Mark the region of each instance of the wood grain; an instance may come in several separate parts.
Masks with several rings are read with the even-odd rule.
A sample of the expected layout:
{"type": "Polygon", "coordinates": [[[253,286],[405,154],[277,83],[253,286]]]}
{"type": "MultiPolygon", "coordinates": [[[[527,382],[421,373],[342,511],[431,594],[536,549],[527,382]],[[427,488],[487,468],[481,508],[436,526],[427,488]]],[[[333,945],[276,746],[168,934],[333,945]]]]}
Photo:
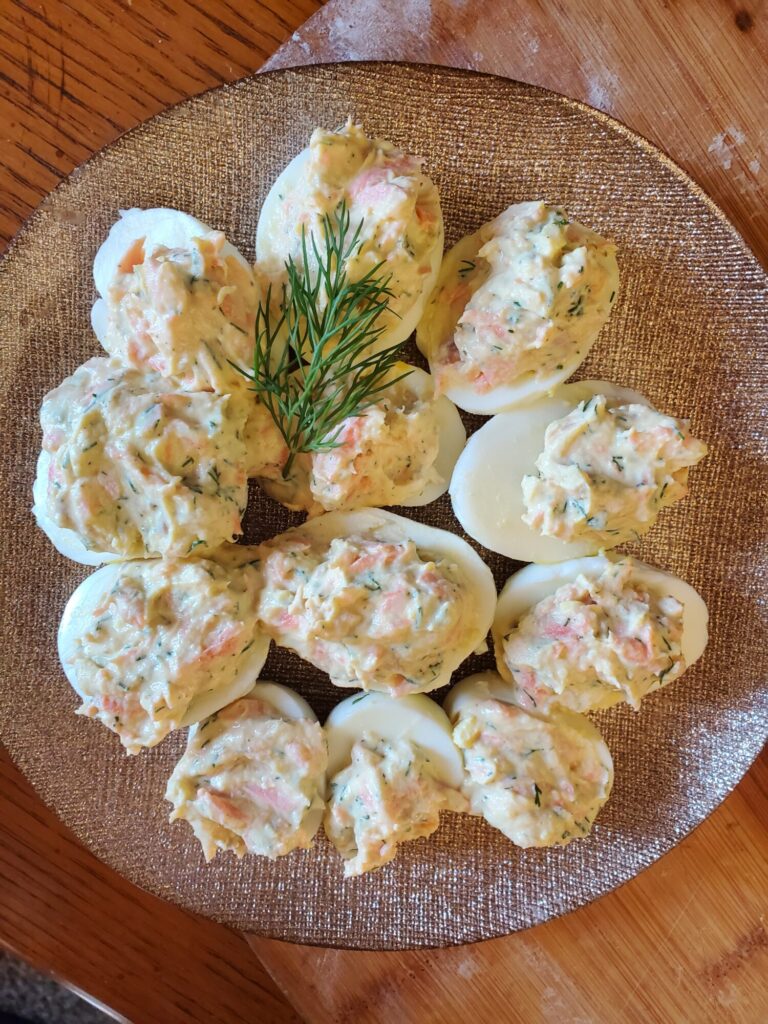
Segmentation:
{"type": "Polygon", "coordinates": [[[651,140],[676,160],[720,204],[764,263],[768,264],[768,4],[763,0],[533,0],[505,5],[488,0],[374,0],[335,0],[320,11],[266,64],[267,68],[350,58],[410,60],[473,68],[544,86],[608,112],[651,140]]]}
{"type": "Polygon", "coordinates": [[[0,942],[31,963],[94,996],[129,1020],[154,1024],[228,1024],[257,1018],[278,1024],[295,1024],[300,1020],[238,934],[212,922],[192,916],[126,882],[84,849],[38,798],[4,753],[0,751],[0,942]]]}
{"type": "Polygon", "coordinates": [[[0,142],[4,148],[0,175],[0,242],[7,242],[44,195],[78,164],[128,129],[177,101],[252,72],[321,4],[316,0],[193,0],[93,0],[2,0],[0,7],[0,142]]]}
{"type": "MultiPolygon", "coordinates": [[[[267,66],[345,59],[411,59],[478,68],[541,84],[602,108],[651,138],[687,169],[726,211],[768,265],[768,170],[765,87],[768,76],[768,10],[761,0],[615,0],[528,0],[514,5],[468,0],[333,0],[320,11],[317,0],[45,0],[3,0],[0,6],[0,243],[7,241],[46,192],[77,164],[121,133],[175,101],[254,70],[288,37],[292,37],[267,66]]],[[[655,867],[597,904],[530,932],[457,950],[400,954],[373,954],[318,950],[249,938],[252,946],[305,1021],[500,1022],[722,1022],[761,1024],[768,1019],[768,868],[768,768],[764,760],[710,819],[655,867]]],[[[37,964],[65,978],[137,1022],[297,1021],[239,937],[133,888],[81,848],[5,760],[0,773],[0,940],[37,964]]]]}

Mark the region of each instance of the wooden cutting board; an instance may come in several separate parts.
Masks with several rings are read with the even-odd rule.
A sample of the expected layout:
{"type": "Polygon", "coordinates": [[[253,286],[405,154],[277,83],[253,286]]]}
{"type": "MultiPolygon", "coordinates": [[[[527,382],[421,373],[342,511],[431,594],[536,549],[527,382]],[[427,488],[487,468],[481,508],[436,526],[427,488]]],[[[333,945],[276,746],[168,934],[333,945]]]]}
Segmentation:
{"type": "MultiPolygon", "coordinates": [[[[319,950],[248,938],[257,958],[237,935],[139,892],[97,861],[46,810],[6,760],[0,779],[0,940],[136,1022],[372,1022],[596,1022],[728,1022],[760,1024],[768,1020],[768,761],[762,760],[718,811],[673,852],[617,892],[582,910],[529,932],[469,947],[433,952],[374,954],[319,950]]],[[[219,0],[205,5],[196,0],[47,0],[5,0],[0,6],[0,240],[7,240],[48,190],[91,153],[168,104],[256,69],[271,54],[267,67],[346,59],[400,59],[473,67],[540,84],[604,109],[651,139],[680,163],[722,207],[768,266],[768,156],[767,147],[768,11],[764,2],[596,0],[497,2],[474,0],[332,0],[319,10],[317,0],[219,0]]]]}

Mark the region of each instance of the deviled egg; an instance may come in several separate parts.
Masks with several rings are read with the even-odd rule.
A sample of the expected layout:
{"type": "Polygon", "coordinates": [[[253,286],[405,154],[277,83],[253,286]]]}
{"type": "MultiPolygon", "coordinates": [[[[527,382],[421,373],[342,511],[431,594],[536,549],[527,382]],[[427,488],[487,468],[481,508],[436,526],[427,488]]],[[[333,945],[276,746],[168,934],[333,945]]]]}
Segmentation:
{"type": "Polygon", "coordinates": [[[249,549],[238,548],[230,562],[227,549],[222,549],[221,563],[213,558],[132,561],[104,566],[83,581],[68,601],[58,631],[58,653],[65,675],[83,702],[77,713],[96,719],[116,733],[130,754],[159,743],[170,731],[195,723],[249,692],[267,656],[269,639],[259,628],[257,618],[258,572],[245,561],[249,549]]]}
{"type": "Polygon", "coordinates": [[[272,471],[259,477],[260,484],[269,495],[292,509],[302,509],[313,515],[323,512],[386,505],[420,506],[435,500],[447,490],[453,469],[466,441],[466,433],[457,408],[444,396],[435,398],[432,378],[421,369],[398,362],[391,372],[392,385],[381,391],[359,414],[346,418],[329,438],[334,446],[316,452],[300,454],[295,460],[287,480],[282,476],[282,466],[272,466],[272,471]]]}
{"type": "Polygon", "coordinates": [[[453,726],[453,740],[462,751],[465,771],[463,788],[473,813],[481,815],[519,847],[561,846],[589,834],[596,816],[609,797],[613,781],[612,756],[597,728],[584,716],[559,708],[546,715],[514,707],[508,684],[491,672],[470,676],[451,690],[444,704],[453,726]]]}
{"type": "Polygon", "coordinates": [[[618,271],[613,244],[575,221],[570,221],[563,210],[538,201],[515,204],[476,232],[462,239],[445,257],[436,286],[418,329],[417,343],[429,361],[439,389],[464,410],[485,415],[503,411],[547,393],[574,373],[585,358],[609,315],[618,290],[618,271]]]}
{"type": "Polygon", "coordinates": [[[268,271],[278,272],[290,258],[303,268],[302,235],[305,231],[309,274],[316,272],[317,264],[310,236],[323,254],[326,218],[333,218],[344,201],[349,215],[349,245],[343,264],[350,281],[356,281],[378,268],[377,275],[387,277],[392,298],[377,324],[385,329],[375,344],[381,349],[404,341],[414,330],[438,275],[444,240],[443,221],[437,188],[422,169],[422,161],[383,140],[369,137],[350,120],[339,131],[314,130],[308,147],[295,157],[277,178],[262,206],[256,237],[257,258],[268,271]]]}
{"type": "Polygon", "coordinates": [[[113,360],[92,358],[43,399],[40,416],[43,430],[43,450],[39,458],[33,493],[36,521],[63,555],[89,565],[118,559],[208,552],[241,534],[241,518],[247,502],[246,451],[243,436],[250,403],[247,394],[223,395],[175,391],[172,382],[155,373],[126,369],[113,360]]]}
{"type": "Polygon", "coordinates": [[[441,810],[464,811],[468,806],[458,790],[463,776],[461,756],[451,739],[451,726],[443,710],[426,696],[414,695],[396,699],[377,693],[366,693],[346,699],[334,708],[324,725],[328,742],[328,803],[324,831],[345,860],[344,873],[348,878],[385,865],[395,857],[400,843],[429,835],[438,828],[441,810]]]}
{"type": "Polygon", "coordinates": [[[168,781],[165,797],[174,807],[169,821],[181,819],[188,821],[201,845],[207,862],[220,850],[231,850],[239,857],[249,853],[274,859],[297,849],[309,849],[323,817],[327,756],[325,735],[309,705],[293,690],[274,683],[258,682],[248,693],[190,729],[186,749],[168,781]]]}
{"type": "Polygon", "coordinates": [[[549,562],[591,554],[637,538],[654,524],[658,511],[686,495],[688,468],[704,457],[707,445],[691,436],[687,422],[657,412],[641,394],[605,381],[589,380],[563,385],[550,396],[491,419],[470,438],[455,467],[450,489],[454,512],[467,533],[488,548],[520,561],[549,562]]]}
{"type": "Polygon", "coordinates": [[[493,628],[494,647],[499,671],[509,683],[515,701],[523,707],[546,711],[556,704],[581,713],[627,701],[635,710],[646,695],[673,681],[701,657],[707,642],[708,611],[700,595],[682,579],[630,558],[614,559],[596,556],[547,565],[529,565],[509,578],[499,597],[493,628]]]}
{"type": "Polygon", "coordinates": [[[384,691],[397,696],[436,689],[446,684],[459,664],[484,643],[495,610],[496,592],[491,572],[474,550],[458,536],[381,510],[363,509],[355,511],[326,513],[259,546],[263,579],[258,612],[264,628],[279,645],[286,646],[328,674],[335,685],[384,691]]]}
{"type": "Polygon", "coordinates": [[[245,386],[245,379],[236,367],[247,368],[252,366],[256,312],[261,294],[251,267],[241,253],[219,233],[187,213],[172,209],[124,210],[95,256],[94,280],[100,296],[92,310],[92,324],[96,335],[108,353],[134,369],[157,372],[187,390],[209,390],[224,394],[245,386]]]}

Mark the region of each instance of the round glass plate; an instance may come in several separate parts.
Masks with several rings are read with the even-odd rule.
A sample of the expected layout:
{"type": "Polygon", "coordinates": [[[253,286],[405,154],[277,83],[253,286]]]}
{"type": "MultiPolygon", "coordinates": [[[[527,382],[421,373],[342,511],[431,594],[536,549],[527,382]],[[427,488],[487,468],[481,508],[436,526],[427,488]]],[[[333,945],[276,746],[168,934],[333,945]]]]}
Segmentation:
{"type": "MultiPolygon", "coordinates": [[[[764,742],[768,715],[768,651],[760,621],[766,576],[765,522],[768,321],[765,274],[728,221],[689,178],[657,150],[615,121],[585,106],[530,86],[494,77],[425,66],[351,64],[309,67],[256,76],[183,103],[129,133],[86,163],[48,197],[18,235],[0,266],[0,406],[2,645],[0,668],[4,743],[43,799],[93,852],[133,882],[192,910],[254,933],[291,941],[355,948],[385,949],[448,945],[497,936],[550,919],[612,890],[660,857],[708,815],[740,779],[764,742]],[[325,840],[276,862],[222,855],[207,867],[186,823],[168,825],[164,785],[184,742],[179,734],[134,758],[125,757],[115,736],[73,713],[77,702],[56,662],[55,632],[65,600],[87,571],[62,559],[32,523],[31,489],[40,436],[37,415],[42,396],[99,349],[89,327],[92,257],[120,208],[174,205],[221,229],[251,258],[259,206],[280,169],[305,145],[314,126],[338,126],[351,114],[373,133],[423,156],[441,191],[449,245],[513,202],[544,197],[618,242],[622,287],[617,307],[581,375],[603,377],[642,391],[665,412],[691,418],[695,433],[711,444],[710,456],[692,473],[692,494],[663,517],[635,553],[690,580],[710,605],[712,638],[704,658],[679,682],[646,701],[640,714],[621,707],[599,716],[617,768],[614,792],[590,838],[559,849],[522,851],[478,819],[448,814],[434,837],[407,844],[394,863],[365,877],[343,881],[341,861],[325,840]]],[[[274,647],[263,676],[297,687],[322,717],[343,694],[310,666],[274,647]]],[[[299,519],[254,492],[247,520],[247,540],[266,539],[299,519]]],[[[447,497],[409,515],[458,531],[447,497]]],[[[500,585],[516,565],[485,552],[500,585]]],[[[467,670],[491,664],[489,655],[469,660],[467,670]]]]}

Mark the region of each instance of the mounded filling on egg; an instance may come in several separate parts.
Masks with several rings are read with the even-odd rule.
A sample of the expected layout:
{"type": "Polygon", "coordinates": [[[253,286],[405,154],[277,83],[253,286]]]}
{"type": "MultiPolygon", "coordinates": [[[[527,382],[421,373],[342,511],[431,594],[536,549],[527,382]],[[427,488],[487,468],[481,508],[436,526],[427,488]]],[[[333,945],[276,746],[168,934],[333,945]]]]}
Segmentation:
{"type": "Polygon", "coordinates": [[[202,555],[241,534],[241,516],[247,503],[246,456],[243,434],[249,403],[248,396],[179,392],[162,376],[124,368],[112,360],[92,358],[42,400],[43,450],[50,456],[45,505],[38,511],[60,527],[73,530],[89,550],[113,552],[129,558],[155,554],[179,556],[194,552],[202,555]]]}
{"type": "Polygon", "coordinates": [[[252,854],[273,858],[311,847],[316,825],[311,824],[310,810],[321,805],[327,759],[325,741],[321,725],[310,719],[287,720],[267,701],[245,696],[206,720],[192,731],[186,748],[167,784],[166,799],[174,805],[170,820],[188,820],[208,862],[221,850],[233,850],[237,856],[252,854]]]}
{"type": "Polygon", "coordinates": [[[481,815],[517,845],[524,847],[563,845],[590,832],[596,816],[607,800],[612,786],[613,768],[610,753],[598,731],[585,717],[562,711],[545,717],[496,699],[489,698],[462,705],[453,732],[454,741],[463,752],[466,776],[464,787],[472,812],[481,815]]]}
{"type": "Polygon", "coordinates": [[[249,478],[281,479],[281,473],[290,451],[268,408],[251,393],[249,396],[250,402],[244,429],[244,442],[246,450],[246,473],[249,478]]]}
{"type": "MultiPolygon", "coordinates": [[[[346,418],[328,439],[329,446],[319,451],[300,454],[295,460],[287,480],[282,477],[282,467],[276,467],[271,474],[261,474],[261,483],[268,494],[291,508],[307,510],[311,515],[327,511],[375,506],[404,504],[422,493],[426,487],[441,480],[435,466],[440,448],[440,426],[434,401],[421,396],[421,380],[418,388],[409,381],[415,373],[429,381],[428,375],[414,371],[385,391],[379,398],[357,415],[346,418]]],[[[403,364],[395,370],[406,373],[409,368],[403,364]]]]}
{"type": "MultiPolygon", "coordinates": [[[[422,160],[399,150],[386,140],[368,138],[361,127],[350,122],[336,132],[318,128],[312,133],[307,158],[296,175],[290,166],[284,178],[279,179],[273,199],[278,204],[270,216],[269,200],[259,225],[258,256],[270,269],[279,269],[289,257],[302,264],[302,230],[316,237],[322,253],[323,217],[334,215],[343,199],[350,215],[350,238],[357,237],[357,243],[343,263],[350,281],[357,281],[381,265],[378,273],[387,277],[390,291],[389,308],[376,324],[392,332],[420,300],[431,283],[435,265],[442,247],[443,226],[437,189],[422,169],[422,160]]],[[[308,242],[308,257],[312,267],[316,262],[308,242]]]]}
{"type": "Polygon", "coordinates": [[[428,755],[417,744],[406,739],[384,739],[367,732],[352,746],[350,763],[331,780],[331,792],[325,819],[325,829],[329,839],[345,859],[344,877],[356,876],[384,865],[394,858],[401,843],[430,835],[439,827],[441,810],[466,811],[468,802],[457,790],[436,779],[430,769],[428,755]]]}
{"type": "Polygon", "coordinates": [[[465,243],[473,257],[460,261],[455,270],[434,292],[427,315],[437,308],[442,335],[432,339],[431,366],[441,390],[449,389],[454,382],[467,382],[480,392],[515,383],[527,375],[546,377],[583,358],[609,315],[619,287],[614,245],[577,222],[569,220],[563,210],[538,201],[513,205],[477,232],[472,245],[465,243]]]}
{"type": "Polygon", "coordinates": [[[396,696],[431,689],[452,653],[459,649],[473,620],[472,596],[461,568],[450,560],[421,553],[412,540],[390,542],[356,536],[337,537],[328,542],[296,529],[261,546],[263,585],[258,613],[265,628],[279,644],[290,648],[328,674],[336,685],[388,691],[396,696]]]}
{"type": "Polygon", "coordinates": [[[204,694],[227,688],[235,679],[258,635],[257,608],[258,574],[252,566],[225,567],[212,560],[195,558],[125,562],[119,566],[114,583],[86,616],[72,615],[61,649],[67,651],[67,673],[83,702],[77,713],[96,719],[117,734],[130,754],[158,743],[171,731],[182,726],[192,701],[204,694]]]}
{"type": "Polygon", "coordinates": [[[708,447],[691,435],[686,422],[663,414],[643,404],[614,404],[601,394],[580,402],[569,414],[551,423],[546,430],[543,450],[536,460],[536,474],[523,477],[524,522],[537,532],[569,542],[581,540],[604,542],[612,546],[637,538],[651,528],[660,510],[682,499],[687,493],[688,470],[705,456],[708,447]]]}
{"type": "Polygon", "coordinates": [[[552,594],[535,604],[503,638],[503,659],[514,680],[520,705],[541,710],[557,704],[580,713],[624,701],[637,709],[645,695],[675,680],[686,668],[682,647],[684,606],[672,595],[659,595],[639,581],[633,573],[633,560],[629,558],[610,564],[595,578],[580,573],[574,581],[559,586],[552,594]]]}
{"type": "Polygon", "coordinates": [[[122,256],[105,297],[107,308],[107,328],[102,342],[109,353],[134,369],[156,372],[190,390],[211,390],[224,394],[244,385],[244,377],[230,364],[245,368],[252,364],[258,291],[252,272],[240,260],[222,250],[226,240],[222,232],[208,231],[190,239],[188,247],[170,248],[160,245],[152,247],[146,238],[137,238],[122,256]]]}

